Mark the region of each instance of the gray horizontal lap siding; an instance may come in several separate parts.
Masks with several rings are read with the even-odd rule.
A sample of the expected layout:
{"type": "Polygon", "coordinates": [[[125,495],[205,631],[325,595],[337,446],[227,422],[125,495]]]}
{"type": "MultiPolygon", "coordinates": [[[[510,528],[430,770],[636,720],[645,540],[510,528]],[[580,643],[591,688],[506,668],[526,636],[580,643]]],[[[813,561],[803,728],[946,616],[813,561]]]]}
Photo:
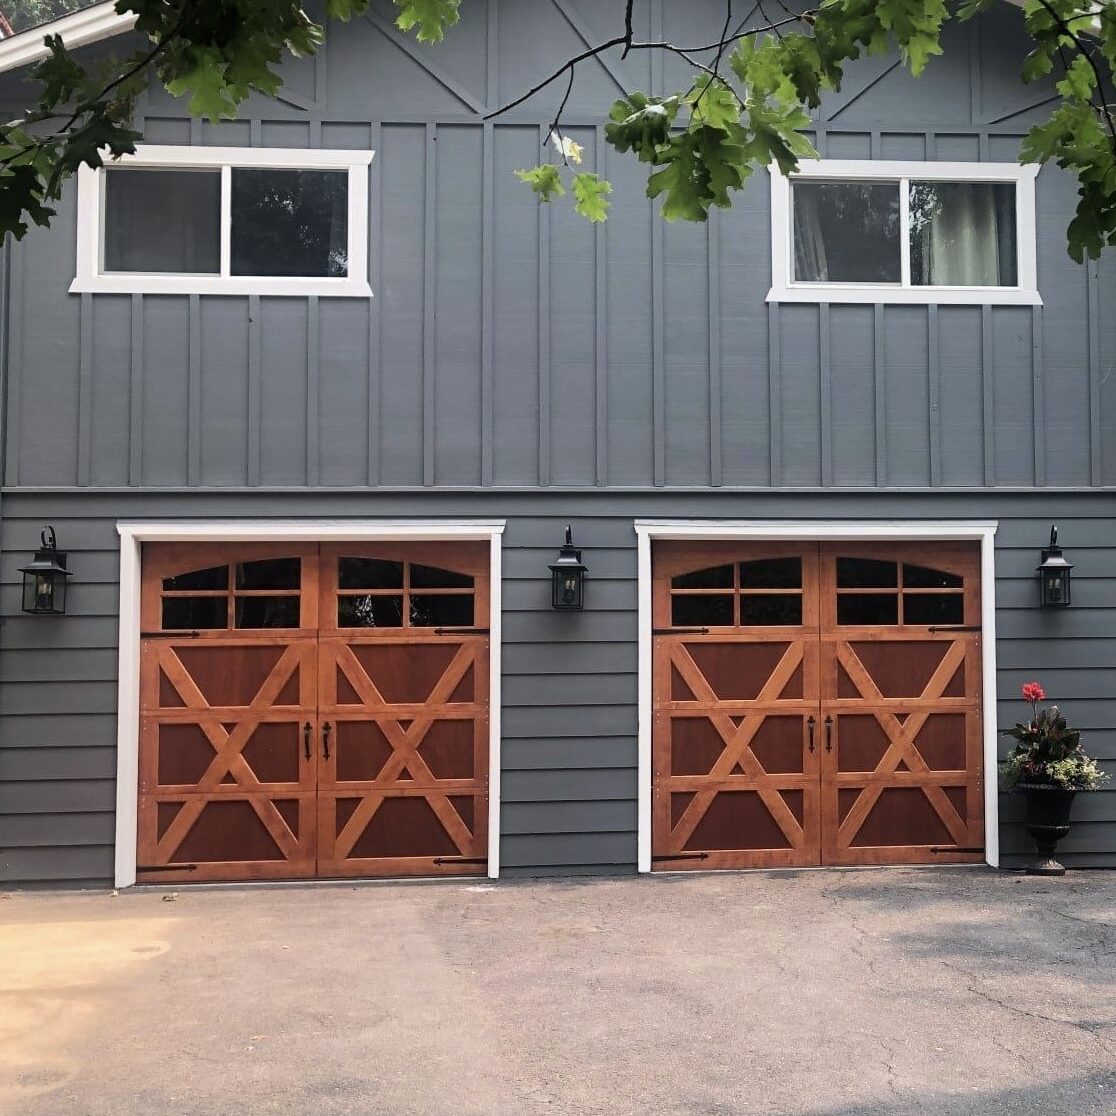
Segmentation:
{"type": "MultiPolygon", "coordinates": [[[[341,517],[505,517],[502,856],[505,874],[634,872],[636,852],[637,748],[636,555],[633,519],[643,517],[722,518],[900,518],[997,519],[999,722],[1008,726],[1023,710],[1016,697],[1021,681],[1039,678],[1087,733],[1091,748],[1116,775],[1116,703],[1111,684],[1116,655],[1116,523],[1106,494],[923,494],[914,502],[905,494],[739,493],[447,493],[191,494],[7,492],[0,543],[0,880],[104,882],[111,876],[115,769],[118,540],[115,521],[134,518],[341,517]],[[45,522],[52,522],[70,553],[74,575],[68,616],[57,620],[26,617],[18,612],[18,569],[45,522]],[[1057,519],[1069,555],[1076,564],[1075,607],[1062,614],[1036,609],[1033,566],[1052,519],[1057,519]],[[560,615],[549,610],[546,569],[569,521],[591,571],[585,613],[560,615]]],[[[1116,791],[1080,797],[1065,857],[1073,865],[1116,865],[1116,791]]],[[[1006,865],[1017,864],[1028,847],[1015,799],[1004,798],[1002,839],[1006,865]]]]}

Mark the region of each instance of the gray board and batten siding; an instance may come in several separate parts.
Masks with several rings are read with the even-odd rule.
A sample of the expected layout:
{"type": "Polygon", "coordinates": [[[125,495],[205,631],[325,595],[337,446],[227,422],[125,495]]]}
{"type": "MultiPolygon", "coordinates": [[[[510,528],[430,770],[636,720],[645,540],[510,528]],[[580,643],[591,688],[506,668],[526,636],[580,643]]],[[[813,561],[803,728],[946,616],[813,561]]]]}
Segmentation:
{"type": "MultiPolygon", "coordinates": [[[[68,189],[51,230],[34,229],[12,251],[7,486],[431,486],[1090,487],[1116,484],[1116,441],[1100,437],[1116,420],[1116,313],[1116,256],[1081,268],[1065,254],[1065,231],[1076,200],[1071,178],[1051,168],[1037,180],[1040,307],[770,305],[769,174],[757,172],[734,207],[703,225],[663,223],[642,194],[646,168],[606,148],[599,121],[620,88],[671,88],[684,78],[641,54],[582,67],[567,114],[570,135],[586,147],[586,163],[615,181],[611,219],[596,227],[574,215],[569,198],[541,208],[513,171],[549,156],[540,145],[556,104],[551,94],[484,125],[483,110],[528,87],[548,65],[615,27],[623,4],[562,0],[472,0],[443,48],[417,48],[379,15],[335,28],[321,56],[294,67],[282,101],[251,100],[243,120],[214,125],[186,119],[183,106],[158,90],[144,97],[144,136],[154,143],[375,149],[370,186],[371,299],[67,294],[75,269],[75,190],[68,189]]],[[[1017,78],[1026,47],[1018,10],[1005,7],[949,34],[945,54],[915,81],[892,58],[860,61],[819,119],[816,143],[826,157],[1013,161],[1047,91],[1017,78]]],[[[719,2],[643,4],[644,30],[660,22],[668,39],[701,39],[702,10],[715,37],[719,2]]]]}
{"type": "MultiPolygon", "coordinates": [[[[1019,715],[1018,683],[1039,676],[1116,773],[1116,520],[1113,516],[1116,402],[1116,259],[1078,268],[1064,253],[1073,183],[1053,169],[1038,177],[1040,308],[769,305],[770,217],[767,173],[757,174],[735,207],[702,226],[663,224],[642,196],[641,169],[604,147],[601,110],[624,88],[664,89],[678,83],[672,63],[636,54],[584,66],[567,114],[570,134],[616,186],[611,221],[592,228],[562,203],[540,208],[512,171],[536,163],[555,99],[546,95],[487,125],[483,111],[529,86],[556,57],[612,31],[622,0],[469,0],[447,46],[428,52],[392,30],[381,4],[370,18],[336,29],[321,56],[292,67],[281,100],[253,99],[242,121],[214,125],[193,121],[160,90],[144,97],[143,128],[151,143],[374,148],[369,201],[372,299],[67,294],[74,271],[74,190],[68,190],[53,226],[6,248],[4,483],[0,543],[0,880],[105,883],[112,875],[119,519],[340,517],[505,518],[502,865],[504,875],[634,870],[636,858],[636,517],[996,519],[1001,724],[1019,715]],[[45,522],[54,523],[75,571],[68,617],[45,621],[19,613],[18,573],[45,522]],[[1076,569],[1075,607],[1062,615],[1039,612],[1032,567],[1055,518],[1076,569]],[[591,570],[585,614],[551,612],[545,573],[569,520],[591,570]]],[[[1017,80],[1025,45],[1017,12],[1007,7],[959,30],[917,83],[886,58],[851,66],[845,90],[819,113],[816,144],[826,157],[1012,161],[1045,91],[1017,80]]],[[[1082,798],[1065,859],[1082,866],[1116,863],[1116,791],[1082,798]]],[[[652,0],[637,5],[643,30],[677,40],[716,36],[721,4],[652,0]]],[[[1017,863],[1026,846],[1014,799],[1002,803],[1004,863],[1017,863]]]]}

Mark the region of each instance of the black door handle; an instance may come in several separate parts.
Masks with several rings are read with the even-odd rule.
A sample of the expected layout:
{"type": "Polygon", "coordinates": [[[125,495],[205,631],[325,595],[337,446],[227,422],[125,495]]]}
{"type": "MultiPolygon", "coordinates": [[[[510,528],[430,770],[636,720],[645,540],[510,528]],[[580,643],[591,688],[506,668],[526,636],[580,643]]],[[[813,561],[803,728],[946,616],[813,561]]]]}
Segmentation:
{"type": "Polygon", "coordinates": [[[815,751],[814,735],[816,720],[814,716],[810,715],[806,722],[808,731],[808,749],[811,754],[815,751]]]}
{"type": "Polygon", "coordinates": [[[330,749],[329,744],[331,729],[331,725],[328,721],[323,724],[322,738],[323,742],[323,751],[324,759],[328,761],[330,757],[330,749]]]}
{"type": "Polygon", "coordinates": [[[308,762],[311,758],[311,741],[312,727],[310,722],[306,722],[303,729],[304,757],[308,762]]]}
{"type": "Polygon", "coordinates": [[[826,737],[826,752],[832,752],[832,734],[833,720],[832,716],[827,715],[825,719],[826,737]]]}

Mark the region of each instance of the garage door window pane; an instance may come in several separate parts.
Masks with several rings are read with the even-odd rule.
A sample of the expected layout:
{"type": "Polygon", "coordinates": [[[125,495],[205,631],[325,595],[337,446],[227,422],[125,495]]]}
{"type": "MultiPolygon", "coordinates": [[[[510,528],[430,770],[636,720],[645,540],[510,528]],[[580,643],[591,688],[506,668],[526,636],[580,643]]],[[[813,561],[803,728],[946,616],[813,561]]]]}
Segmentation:
{"type": "Polygon", "coordinates": [[[138,169],[116,167],[105,169],[105,208],[104,265],[106,272],[216,274],[220,271],[220,170],[138,169]]]}
{"type": "Polygon", "coordinates": [[[232,168],[231,271],[235,276],[345,277],[348,272],[347,172],[298,170],[232,168]]]}
{"type": "Polygon", "coordinates": [[[1017,286],[1015,184],[1005,183],[912,182],[910,186],[910,222],[911,282],[915,285],[954,286],[1017,286]]]}
{"type": "Polygon", "coordinates": [[[901,279],[900,222],[900,183],[824,182],[795,182],[793,186],[794,278],[800,282],[899,283],[901,279]]]}

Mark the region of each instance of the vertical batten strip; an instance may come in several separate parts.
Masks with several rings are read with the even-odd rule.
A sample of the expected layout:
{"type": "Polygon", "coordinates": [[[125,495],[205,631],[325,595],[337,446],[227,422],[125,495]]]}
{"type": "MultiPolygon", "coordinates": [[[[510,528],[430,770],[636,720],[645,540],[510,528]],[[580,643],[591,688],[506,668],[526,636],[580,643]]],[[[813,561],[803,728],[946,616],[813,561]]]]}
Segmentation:
{"type": "MultiPolygon", "coordinates": [[[[370,487],[379,485],[381,474],[380,448],[381,440],[381,330],[383,294],[380,283],[383,227],[382,172],[383,158],[377,157],[372,160],[369,176],[369,201],[371,217],[371,242],[369,257],[369,280],[374,296],[367,301],[368,311],[367,480],[370,487]]],[[[370,138],[371,148],[379,155],[382,142],[382,123],[372,122],[370,138]]]]}
{"type": "Polygon", "coordinates": [[[986,304],[981,307],[982,356],[981,361],[983,426],[983,460],[985,485],[991,487],[995,482],[994,396],[993,353],[991,322],[992,307],[986,304]]]}
{"type": "Polygon", "coordinates": [[[144,296],[138,293],[131,296],[130,319],[129,443],[129,485],[136,486],[142,485],[143,443],[143,411],[144,325],[143,321],[144,307],[144,296]]]}
{"type": "Polygon", "coordinates": [[[653,381],[653,484],[662,487],[665,483],[665,451],[666,429],[665,400],[664,331],[663,225],[659,205],[655,204],[652,209],[652,243],[651,247],[652,287],[652,359],[653,381]]]}
{"type": "Polygon", "coordinates": [[[928,362],[929,382],[929,479],[932,487],[939,487],[942,482],[942,462],[940,404],[940,386],[941,380],[940,357],[940,332],[939,309],[937,305],[929,305],[927,309],[928,362]]]}
{"type": "Polygon", "coordinates": [[[81,294],[79,337],[77,465],[77,486],[85,486],[90,483],[91,463],[92,407],[93,315],[93,296],[88,293],[81,294]]]}
{"type": "Polygon", "coordinates": [[[248,300],[249,312],[248,392],[247,409],[247,473],[249,486],[258,486],[261,482],[261,323],[261,301],[259,295],[251,295],[248,300]]]}
{"type": "MultiPolygon", "coordinates": [[[[595,480],[598,487],[608,484],[607,413],[607,352],[608,340],[607,239],[604,223],[595,223],[594,228],[595,270],[595,323],[596,333],[595,356],[595,438],[596,461],[595,480]]],[[[598,126],[595,132],[595,159],[598,172],[607,178],[608,172],[607,162],[608,154],[603,126],[598,126]]]]}
{"type": "Polygon", "coordinates": [[[201,326],[200,295],[193,294],[188,297],[188,339],[187,426],[187,484],[192,488],[200,483],[201,441],[201,326]]]}
{"type": "Polygon", "coordinates": [[[486,57],[486,109],[490,112],[496,108],[499,102],[499,8],[500,0],[488,0],[487,14],[486,57]]]}
{"type": "Polygon", "coordinates": [[[434,485],[435,447],[435,324],[436,302],[436,211],[437,159],[436,149],[437,129],[436,124],[426,124],[425,150],[423,313],[422,353],[423,357],[422,406],[422,483],[426,486],[434,485]]]}
{"type": "Polygon", "coordinates": [[[722,456],[722,378],[720,266],[720,213],[714,213],[707,224],[708,310],[709,402],[709,450],[710,484],[718,488],[723,483],[722,456]]]}
{"type": "Polygon", "coordinates": [[[308,297],[307,312],[307,366],[306,389],[306,479],[308,487],[315,487],[319,484],[320,468],[320,300],[316,294],[308,297]]]}
{"type": "Polygon", "coordinates": [[[1040,487],[1045,484],[1044,357],[1043,314],[1041,306],[1033,306],[1032,311],[1032,380],[1033,402],[1033,430],[1035,485],[1040,487]]]}
{"type": "MultiPolygon", "coordinates": [[[[320,399],[321,395],[320,374],[321,353],[320,334],[320,299],[315,295],[307,299],[306,427],[305,434],[306,464],[306,482],[308,487],[319,486],[321,457],[320,399]]],[[[309,148],[320,149],[322,145],[322,122],[320,116],[314,114],[308,124],[309,148]]]]}
{"type": "Polygon", "coordinates": [[[887,438],[886,425],[887,417],[886,394],[886,363],[884,321],[884,306],[878,303],[873,306],[873,371],[875,438],[875,463],[876,483],[878,487],[885,487],[887,483],[887,438]]]}
{"type": "Polygon", "coordinates": [[[1099,264],[1095,261],[1086,261],[1087,300],[1087,330],[1089,381],[1090,465],[1090,484],[1095,487],[1102,485],[1102,461],[1100,339],[1099,264]]]}
{"type": "Polygon", "coordinates": [[[19,464],[20,460],[22,374],[23,364],[23,324],[24,288],[23,247],[8,237],[6,246],[9,256],[8,342],[9,346],[7,369],[7,418],[4,431],[6,439],[5,454],[6,483],[13,486],[19,484],[19,464]]]}
{"type": "Polygon", "coordinates": [[[829,303],[819,305],[818,327],[819,349],[819,417],[821,486],[827,488],[832,485],[833,455],[832,448],[832,375],[830,353],[831,328],[829,303]]]}
{"type": "MultiPolygon", "coordinates": [[[[653,485],[662,486],[666,483],[665,468],[666,417],[665,412],[664,326],[663,230],[660,203],[651,203],[652,359],[652,453],[653,485]]],[[[650,36],[652,41],[663,41],[663,0],[650,0],[650,36]]],[[[650,80],[652,94],[661,94],[664,83],[663,60],[659,51],[651,51],[650,80]]]]}
{"type": "Polygon", "coordinates": [[[781,404],[781,386],[780,367],[781,361],[780,308],[779,303],[769,303],[767,310],[769,366],[768,370],[769,412],[769,483],[773,488],[782,484],[781,404]]]}
{"type": "MultiPolygon", "coordinates": [[[[488,122],[483,125],[482,152],[482,261],[481,382],[480,449],[481,483],[484,487],[493,484],[493,414],[494,289],[495,185],[494,125],[488,122]]],[[[490,20],[492,8],[490,3],[490,20]]]]}
{"type": "MultiPolygon", "coordinates": [[[[550,259],[551,207],[541,203],[538,207],[538,294],[539,298],[538,317],[538,480],[541,487],[549,486],[551,477],[551,424],[550,407],[551,399],[550,376],[551,347],[550,334],[551,320],[550,287],[551,282],[550,259]]],[[[540,143],[546,144],[549,130],[546,126],[539,126],[540,143]]]]}

